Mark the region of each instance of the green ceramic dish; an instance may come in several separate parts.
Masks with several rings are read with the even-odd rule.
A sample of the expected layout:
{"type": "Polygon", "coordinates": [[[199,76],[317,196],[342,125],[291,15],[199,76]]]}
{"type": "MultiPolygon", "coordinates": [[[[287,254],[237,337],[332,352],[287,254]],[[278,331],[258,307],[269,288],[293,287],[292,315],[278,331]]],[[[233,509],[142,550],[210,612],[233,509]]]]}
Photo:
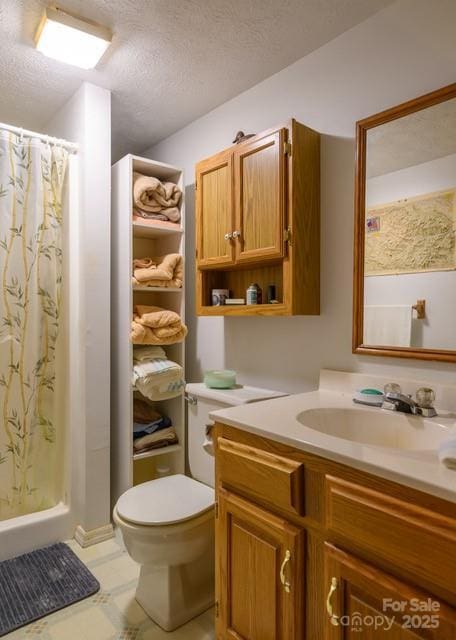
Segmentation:
{"type": "Polygon", "coordinates": [[[207,387],[210,388],[227,389],[235,387],[236,383],[236,372],[232,370],[210,370],[205,372],[204,378],[204,382],[207,387]]]}

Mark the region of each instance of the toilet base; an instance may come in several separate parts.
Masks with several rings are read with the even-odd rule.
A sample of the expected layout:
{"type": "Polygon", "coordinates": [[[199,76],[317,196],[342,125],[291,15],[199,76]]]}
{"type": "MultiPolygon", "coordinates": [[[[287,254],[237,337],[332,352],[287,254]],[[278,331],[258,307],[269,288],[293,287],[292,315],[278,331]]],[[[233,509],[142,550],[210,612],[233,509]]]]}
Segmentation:
{"type": "Polygon", "coordinates": [[[150,618],[166,631],[171,631],[182,625],[211,607],[214,603],[214,559],[212,553],[208,553],[187,564],[159,567],[152,565],[142,565],[135,598],[150,618]]]}

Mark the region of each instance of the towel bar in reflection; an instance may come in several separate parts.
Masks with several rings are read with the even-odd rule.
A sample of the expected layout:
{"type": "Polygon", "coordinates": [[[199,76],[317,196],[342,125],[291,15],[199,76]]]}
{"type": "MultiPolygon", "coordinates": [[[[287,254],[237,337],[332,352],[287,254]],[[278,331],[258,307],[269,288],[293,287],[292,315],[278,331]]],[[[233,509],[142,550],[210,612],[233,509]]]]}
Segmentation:
{"type": "Polygon", "coordinates": [[[426,315],[426,300],[422,299],[421,300],[417,300],[416,304],[412,305],[412,309],[416,311],[417,313],[417,319],[425,319],[426,315]]]}

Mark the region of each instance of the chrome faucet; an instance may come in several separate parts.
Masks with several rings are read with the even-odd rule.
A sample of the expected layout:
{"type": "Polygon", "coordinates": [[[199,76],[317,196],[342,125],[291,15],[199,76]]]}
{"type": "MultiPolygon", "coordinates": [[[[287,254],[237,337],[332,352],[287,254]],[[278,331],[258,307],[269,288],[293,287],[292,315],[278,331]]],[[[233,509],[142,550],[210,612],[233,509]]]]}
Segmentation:
{"type": "Polygon", "coordinates": [[[385,385],[385,398],[382,407],[383,409],[401,412],[430,418],[438,415],[432,404],[435,398],[435,394],[432,389],[423,387],[416,392],[417,402],[411,396],[403,394],[398,384],[385,385]]]}

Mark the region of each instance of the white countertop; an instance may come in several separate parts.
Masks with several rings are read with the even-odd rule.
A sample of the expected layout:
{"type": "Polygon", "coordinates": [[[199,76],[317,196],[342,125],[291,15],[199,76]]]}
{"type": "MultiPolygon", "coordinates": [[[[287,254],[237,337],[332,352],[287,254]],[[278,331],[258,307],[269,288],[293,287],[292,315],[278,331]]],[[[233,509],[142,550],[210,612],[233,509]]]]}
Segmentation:
{"type": "MultiPolygon", "coordinates": [[[[211,419],[240,429],[349,466],[451,501],[456,503],[456,471],[448,469],[438,460],[437,451],[413,451],[362,444],[326,434],[305,426],[297,418],[300,413],[308,409],[327,408],[355,409],[369,412],[385,411],[379,408],[365,407],[352,403],[352,392],[339,392],[321,389],[316,391],[219,410],[210,414],[211,419]]],[[[448,428],[449,432],[456,434],[455,414],[442,411],[438,418],[431,419],[448,428]]],[[[370,428],[366,419],[366,429],[370,428]]]]}

